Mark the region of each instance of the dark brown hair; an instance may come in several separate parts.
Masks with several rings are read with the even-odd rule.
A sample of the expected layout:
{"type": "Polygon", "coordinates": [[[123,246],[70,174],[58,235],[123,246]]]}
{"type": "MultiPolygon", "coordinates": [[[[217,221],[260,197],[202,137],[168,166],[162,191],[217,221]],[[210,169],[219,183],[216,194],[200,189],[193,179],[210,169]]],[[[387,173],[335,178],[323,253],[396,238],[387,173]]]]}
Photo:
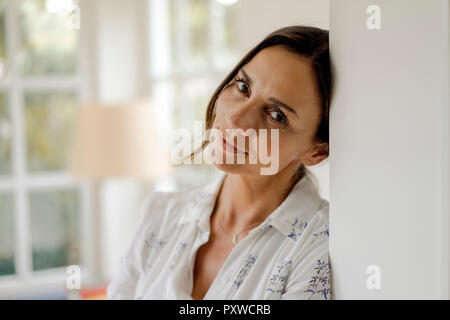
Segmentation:
{"type": "MultiPolygon", "coordinates": [[[[311,64],[315,73],[318,92],[321,103],[321,118],[315,136],[316,142],[321,143],[325,142],[329,144],[329,114],[332,86],[332,80],[330,67],[329,44],[329,31],[320,28],[309,26],[288,26],[275,31],[268,35],[257,45],[246,54],[220,84],[210,99],[206,112],[205,121],[205,130],[210,129],[214,121],[215,111],[215,104],[221,92],[226,86],[236,75],[242,67],[248,63],[257,53],[264,49],[272,46],[281,45],[288,50],[301,56],[307,59],[311,64]]],[[[191,159],[205,148],[208,144],[210,140],[205,140],[200,148],[189,155],[191,159]]],[[[297,172],[297,180],[305,175],[307,170],[302,163],[297,172]]]]}

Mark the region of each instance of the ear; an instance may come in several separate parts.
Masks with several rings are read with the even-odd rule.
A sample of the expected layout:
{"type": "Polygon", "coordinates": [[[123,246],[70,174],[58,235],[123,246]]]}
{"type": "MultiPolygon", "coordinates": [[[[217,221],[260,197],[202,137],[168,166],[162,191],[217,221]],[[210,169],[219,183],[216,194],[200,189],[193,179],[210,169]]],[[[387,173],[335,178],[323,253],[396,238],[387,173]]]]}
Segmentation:
{"type": "Polygon", "coordinates": [[[303,160],[303,164],[306,166],[312,166],[317,164],[321,162],[326,158],[328,157],[329,151],[329,144],[326,142],[322,142],[324,143],[319,143],[315,145],[312,149],[306,156],[303,160]]]}

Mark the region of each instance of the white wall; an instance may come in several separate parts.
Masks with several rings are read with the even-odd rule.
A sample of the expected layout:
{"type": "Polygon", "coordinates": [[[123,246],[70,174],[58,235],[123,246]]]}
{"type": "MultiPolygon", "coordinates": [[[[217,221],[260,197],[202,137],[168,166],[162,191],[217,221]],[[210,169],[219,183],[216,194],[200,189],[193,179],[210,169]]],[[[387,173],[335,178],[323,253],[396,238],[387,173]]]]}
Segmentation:
{"type": "Polygon", "coordinates": [[[238,18],[239,28],[239,35],[238,42],[240,51],[243,54],[263,39],[269,33],[279,28],[290,25],[310,25],[328,29],[329,23],[329,0],[279,0],[275,1],[267,0],[241,0],[236,4],[239,8],[238,18]]]}
{"type": "Polygon", "coordinates": [[[330,30],[332,59],[335,66],[336,89],[331,110],[330,138],[331,142],[330,169],[330,250],[334,299],[391,299],[396,298],[413,299],[448,298],[449,212],[449,90],[449,34],[449,0],[379,0],[375,2],[381,9],[381,30],[368,30],[366,26],[366,8],[375,1],[340,0],[331,2],[330,30]],[[366,286],[366,267],[377,264],[381,270],[381,290],[369,290],[366,286]]]}

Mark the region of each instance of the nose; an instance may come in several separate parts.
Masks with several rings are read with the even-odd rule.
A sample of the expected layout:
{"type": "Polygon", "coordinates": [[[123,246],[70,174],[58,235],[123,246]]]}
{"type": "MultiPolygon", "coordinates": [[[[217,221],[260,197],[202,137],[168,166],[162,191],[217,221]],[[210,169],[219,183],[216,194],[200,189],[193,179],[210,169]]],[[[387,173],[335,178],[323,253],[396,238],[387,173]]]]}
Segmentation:
{"type": "Polygon", "coordinates": [[[230,108],[230,111],[226,118],[226,127],[230,128],[246,130],[251,128],[256,129],[258,117],[257,116],[257,109],[255,104],[247,102],[240,104],[234,108],[230,108]]]}

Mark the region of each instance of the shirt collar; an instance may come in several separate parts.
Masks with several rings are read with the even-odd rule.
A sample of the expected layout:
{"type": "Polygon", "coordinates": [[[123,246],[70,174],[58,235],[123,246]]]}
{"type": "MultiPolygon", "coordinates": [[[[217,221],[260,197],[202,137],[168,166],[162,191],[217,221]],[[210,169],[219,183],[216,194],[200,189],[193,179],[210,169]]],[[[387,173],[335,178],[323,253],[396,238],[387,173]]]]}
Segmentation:
{"type": "MultiPolygon", "coordinates": [[[[302,223],[306,223],[317,211],[321,205],[323,200],[320,196],[316,187],[308,174],[305,174],[295,185],[282,203],[268,216],[264,222],[259,225],[259,228],[264,228],[268,226],[273,226],[286,236],[291,236],[295,228],[300,227],[302,223]]],[[[198,220],[198,226],[204,231],[209,232],[210,228],[209,219],[226,174],[225,172],[219,171],[218,175],[214,180],[203,187],[192,191],[192,199],[195,207],[182,214],[179,224],[188,222],[198,220]]]]}

